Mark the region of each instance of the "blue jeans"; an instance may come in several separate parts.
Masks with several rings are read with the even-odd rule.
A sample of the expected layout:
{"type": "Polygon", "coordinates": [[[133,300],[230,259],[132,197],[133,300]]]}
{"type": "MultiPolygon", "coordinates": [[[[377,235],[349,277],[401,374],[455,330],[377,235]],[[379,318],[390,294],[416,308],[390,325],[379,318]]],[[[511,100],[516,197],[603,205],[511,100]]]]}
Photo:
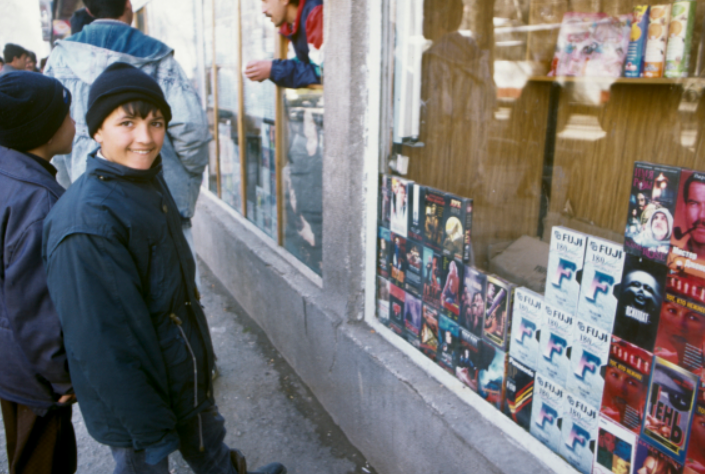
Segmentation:
{"type": "MultiPolygon", "coordinates": [[[[224,419],[218,411],[217,407],[213,407],[201,413],[203,442],[205,450],[201,453],[199,434],[198,419],[197,415],[177,427],[177,431],[180,438],[180,445],[179,449],[184,459],[196,474],[238,474],[230,459],[230,448],[223,442],[226,434],[224,419]]],[[[121,448],[111,447],[113,457],[116,463],[114,474],[169,474],[168,457],[156,465],[150,465],[145,462],[145,451],[137,451],[131,448],[121,448]]]]}

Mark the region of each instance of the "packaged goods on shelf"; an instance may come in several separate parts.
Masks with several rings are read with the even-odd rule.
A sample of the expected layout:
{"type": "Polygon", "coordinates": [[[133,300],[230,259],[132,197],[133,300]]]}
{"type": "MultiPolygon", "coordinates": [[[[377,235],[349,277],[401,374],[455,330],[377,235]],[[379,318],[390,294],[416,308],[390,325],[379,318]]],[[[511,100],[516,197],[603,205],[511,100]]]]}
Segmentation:
{"type": "Polygon", "coordinates": [[[666,51],[668,36],[668,29],[670,22],[671,8],[671,4],[662,4],[660,5],[652,5],[649,14],[649,25],[647,31],[647,39],[644,63],[644,71],[643,76],[649,78],[658,78],[662,77],[665,69],[666,51]]]}
{"type": "Polygon", "coordinates": [[[636,162],[634,166],[627,222],[625,230],[625,250],[632,255],[640,256],[659,263],[665,263],[671,248],[671,241],[673,233],[678,190],[682,172],[679,168],[642,162],[636,162]]]}
{"type": "Polygon", "coordinates": [[[390,175],[383,174],[380,178],[379,204],[378,211],[378,220],[381,226],[388,228],[390,227],[390,218],[391,196],[391,182],[392,178],[390,175]]]}
{"type": "Polygon", "coordinates": [[[457,362],[459,346],[459,329],[456,322],[444,315],[439,313],[438,330],[438,350],[437,361],[440,367],[454,375],[457,362]]]}
{"type": "Polygon", "coordinates": [[[442,229],[443,233],[442,243],[443,251],[443,255],[464,262],[468,262],[471,255],[471,240],[473,199],[461,197],[446,193],[445,200],[442,229]]]}
{"type": "Polygon", "coordinates": [[[565,397],[565,403],[562,427],[562,441],[560,454],[579,471],[585,474],[590,474],[593,461],[593,454],[591,447],[597,438],[599,413],[597,408],[569,391],[565,397]]]}
{"type": "Polygon", "coordinates": [[[391,267],[392,245],[391,233],[388,228],[380,227],[378,229],[377,268],[377,271],[379,275],[385,278],[391,278],[391,267]]]}
{"type": "Polygon", "coordinates": [[[692,45],[692,39],[695,22],[697,3],[695,0],[675,1],[671,9],[671,16],[668,33],[669,37],[666,52],[666,59],[664,76],[670,78],[675,78],[688,77],[692,45]]]}
{"type": "Polygon", "coordinates": [[[643,473],[655,472],[654,467],[658,468],[660,472],[678,474],[683,474],[683,465],[671,457],[648,444],[643,438],[638,438],[636,457],[632,473],[643,473]]]}
{"type": "Polygon", "coordinates": [[[568,391],[583,399],[592,406],[599,407],[601,403],[604,386],[604,377],[603,373],[608,362],[611,338],[611,334],[579,318],[573,328],[573,338],[571,360],[570,364],[571,368],[568,375],[566,386],[568,391]]]}
{"type": "Polygon", "coordinates": [[[530,433],[558,454],[561,450],[561,421],[564,416],[565,394],[565,389],[555,381],[539,372],[537,372],[535,377],[533,406],[532,411],[530,433]]]}
{"type": "Polygon", "coordinates": [[[646,5],[634,6],[634,18],[631,29],[630,39],[624,69],[624,77],[637,78],[643,74],[644,58],[649,20],[649,6],[646,5]]]}
{"type": "Polygon", "coordinates": [[[683,169],[680,178],[680,187],[675,211],[674,228],[671,242],[672,246],[668,259],[668,266],[675,271],[681,271],[705,279],[705,173],[698,172],[691,170],[683,169]]]}
{"type": "Polygon", "coordinates": [[[659,322],[665,287],[667,269],[664,265],[639,257],[628,255],[625,262],[613,334],[644,349],[650,353],[653,353],[659,322]]]}
{"type": "Polygon", "coordinates": [[[425,210],[425,187],[418,184],[418,183],[414,183],[409,187],[410,192],[408,198],[409,199],[410,211],[408,214],[408,238],[418,242],[423,243],[423,237],[425,210]]]}
{"type": "Polygon", "coordinates": [[[590,236],[588,241],[579,299],[577,315],[590,324],[610,333],[612,332],[618,300],[615,290],[621,282],[625,255],[622,245],[598,238],[590,236]]]}
{"type": "Polygon", "coordinates": [[[393,233],[406,239],[408,235],[408,230],[409,194],[409,190],[413,182],[409,180],[393,176],[391,180],[390,211],[390,229],[393,233]]]}
{"type": "Polygon", "coordinates": [[[406,239],[392,232],[391,239],[390,261],[391,265],[390,269],[391,281],[400,288],[404,288],[407,263],[406,248],[406,239]]]}
{"type": "Polygon", "coordinates": [[[506,352],[509,346],[508,340],[511,333],[511,319],[512,297],[514,285],[507,281],[493,275],[489,275],[487,279],[486,309],[484,318],[483,329],[483,339],[496,347],[500,350],[506,352]]]}
{"type": "Polygon", "coordinates": [[[705,474],[705,381],[701,376],[700,383],[700,388],[696,408],[691,425],[690,437],[686,459],[685,468],[689,474],[705,474]]]}
{"type": "Polygon", "coordinates": [[[390,310],[390,285],[389,281],[379,276],[377,278],[377,315],[380,322],[386,326],[389,326],[390,310]]]}
{"type": "Polygon", "coordinates": [[[405,299],[404,322],[404,329],[403,334],[405,339],[414,347],[420,349],[422,320],[422,303],[420,299],[412,295],[407,292],[405,299]]]}
{"type": "Polygon", "coordinates": [[[505,399],[505,384],[507,357],[507,353],[499,349],[486,341],[482,340],[480,353],[481,359],[481,363],[478,374],[478,394],[502,412],[505,399]]]}
{"type": "Polygon", "coordinates": [[[632,469],[634,465],[636,456],[638,438],[636,434],[624,428],[601,415],[598,417],[598,424],[597,445],[595,450],[592,474],[608,474],[623,473],[627,474],[636,473],[636,471],[632,469]]]}
{"type": "Polygon", "coordinates": [[[573,314],[577,313],[580,290],[580,284],[578,280],[578,274],[583,269],[587,239],[586,235],[567,228],[557,226],[552,228],[545,296],[545,301],[554,307],[559,308],[566,313],[573,314]]]}
{"type": "Polygon", "coordinates": [[[535,371],[515,359],[510,355],[508,359],[507,367],[506,386],[506,398],[504,410],[506,415],[525,430],[529,431],[531,420],[531,413],[533,404],[535,371]]]}
{"type": "Polygon", "coordinates": [[[516,288],[514,295],[514,300],[512,314],[512,327],[509,353],[511,357],[527,367],[535,371],[538,367],[538,360],[540,352],[538,336],[542,326],[543,310],[543,296],[524,288],[516,288]]]}
{"type": "Polygon", "coordinates": [[[443,279],[442,271],[443,261],[442,255],[429,247],[424,247],[423,254],[422,270],[423,282],[423,293],[422,298],[424,302],[438,309],[441,309],[441,295],[443,279]]]}
{"type": "Polygon", "coordinates": [[[431,188],[426,188],[424,196],[425,207],[424,214],[424,245],[440,253],[442,252],[443,226],[442,228],[445,203],[445,193],[431,188]]]}
{"type": "Polygon", "coordinates": [[[397,334],[401,336],[403,333],[404,323],[403,321],[405,308],[406,292],[394,284],[390,282],[390,311],[389,328],[397,334]]]}
{"type": "Polygon", "coordinates": [[[487,275],[475,267],[465,266],[463,278],[463,291],[461,301],[461,311],[459,321],[459,325],[479,337],[481,337],[483,328],[486,305],[487,275]]]}
{"type": "Polygon", "coordinates": [[[557,309],[545,302],[541,328],[540,345],[541,356],[539,357],[538,372],[547,376],[565,388],[570,368],[569,350],[572,344],[574,320],[574,316],[557,309]]]}
{"type": "Polygon", "coordinates": [[[439,314],[437,309],[425,303],[422,303],[422,323],[420,335],[420,351],[435,362],[438,350],[438,322],[439,314]]]}
{"type": "Polygon", "coordinates": [[[459,327],[459,339],[460,345],[458,362],[456,368],[456,377],[462,382],[474,391],[478,393],[478,383],[479,373],[482,366],[482,342],[481,337],[474,334],[463,327],[459,327]]]}
{"type": "Polygon", "coordinates": [[[419,298],[421,298],[423,294],[423,271],[422,269],[423,245],[416,241],[407,238],[406,245],[406,268],[404,282],[404,287],[407,292],[419,298]]]}
{"type": "Polygon", "coordinates": [[[605,386],[600,410],[602,415],[613,420],[625,428],[638,434],[640,432],[645,412],[646,399],[653,360],[651,353],[617,337],[612,335],[608,363],[605,373],[605,386]]]}
{"type": "Polygon", "coordinates": [[[459,319],[462,290],[464,265],[460,262],[450,257],[443,256],[442,259],[442,276],[441,307],[444,313],[455,322],[459,319]]]}

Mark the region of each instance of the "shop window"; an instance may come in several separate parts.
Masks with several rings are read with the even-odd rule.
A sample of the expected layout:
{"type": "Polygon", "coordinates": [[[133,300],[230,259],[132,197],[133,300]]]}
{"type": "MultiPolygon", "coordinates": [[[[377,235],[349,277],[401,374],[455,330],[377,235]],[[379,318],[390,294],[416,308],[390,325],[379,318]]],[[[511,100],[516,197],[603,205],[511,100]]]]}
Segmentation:
{"type": "Polygon", "coordinates": [[[699,177],[685,170],[705,171],[705,51],[702,40],[705,1],[637,2],[614,0],[415,0],[391,2],[394,59],[390,67],[392,141],[382,164],[378,244],[378,318],[392,330],[482,396],[582,472],[614,472],[630,465],[636,471],[661,455],[675,472],[687,463],[695,473],[702,466],[703,440],[696,434],[695,448],[686,453],[687,434],[676,444],[673,430],[659,432],[658,389],[670,384],[692,387],[681,406],[683,427],[705,410],[705,396],[696,379],[705,373],[705,325],[668,340],[667,302],[681,297],[682,307],[699,308],[694,319],[705,320],[703,293],[683,289],[704,286],[697,259],[689,264],[687,252],[697,255],[696,217],[687,218],[684,187],[699,177]],[[581,306],[583,300],[594,300],[603,288],[606,305],[597,316],[581,306]],[[628,302],[638,274],[638,286],[650,288],[641,303],[628,302]],[[578,369],[590,343],[595,370],[578,369]],[[467,249],[463,256],[452,251],[452,244],[462,236],[467,249]],[[574,244],[583,246],[574,257],[560,254],[574,244]],[[526,339],[537,344],[528,352],[516,352],[526,339]],[[621,441],[626,450],[619,452],[607,440],[621,441]],[[524,390],[533,386],[533,409],[524,390]],[[609,248],[609,257],[591,256],[609,248]],[[622,381],[634,388],[620,393],[622,381]],[[544,308],[531,317],[530,308],[544,308]]]}

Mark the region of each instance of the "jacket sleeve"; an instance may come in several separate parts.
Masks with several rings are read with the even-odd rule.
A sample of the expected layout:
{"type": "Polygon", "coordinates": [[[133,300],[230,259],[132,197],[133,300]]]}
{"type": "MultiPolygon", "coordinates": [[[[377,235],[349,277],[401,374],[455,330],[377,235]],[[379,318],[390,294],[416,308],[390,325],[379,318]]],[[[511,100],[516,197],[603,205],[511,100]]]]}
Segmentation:
{"type": "Polygon", "coordinates": [[[171,107],[172,119],[168,126],[168,133],[180,162],[191,175],[201,176],[208,162],[208,145],[210,138],[207,119],[198,95],[191,85],[183,70],[173,57],[169,55],[164,66],[172,70],[175,79],[162,83],[167,101],[171,107]]]}
{"type": "MultiPolygon", "coordinates": [[[[64,238],[49,255],[47,261],[48,284],[64,329],[64,341],[75,371],[80,370],[82,377],[130,435],[135,449],[153,449],[168,445],[175,449],[178,445],[178,436],[175,431],[177,419],[167,402],[169,396],[158,388],[166,385],[166,375],[157,335],[147,306],[142,295],[142,281],[129,250],[117,239],[84,234],[73,234],[64,238]]],[[[76,386],[79,402],[82,387],[76,386]]]]}
{"type": "Polygon", "coordinates": [[[43,220],[38,220],[27,228],[16,245],[5,270],[4,291],[9,320],[14,337],[19,346],[36,373],[47,380],[52,386],[53,391],[58,395],[70,393],[72,389],[64,347],[60,322],[47,287],[46,275],[41,256],[43,220]]]}
{"type": "Polygon", "coordinates": [[[312,63],[305,63],[296,59],[289,59],[285,60],[275,59],[273,62],[270,75],[270,80],[279,86],[287,88],[302,88],[314,84],[320,84],[320,78],[318,74],[318,66],[312,63]]]}

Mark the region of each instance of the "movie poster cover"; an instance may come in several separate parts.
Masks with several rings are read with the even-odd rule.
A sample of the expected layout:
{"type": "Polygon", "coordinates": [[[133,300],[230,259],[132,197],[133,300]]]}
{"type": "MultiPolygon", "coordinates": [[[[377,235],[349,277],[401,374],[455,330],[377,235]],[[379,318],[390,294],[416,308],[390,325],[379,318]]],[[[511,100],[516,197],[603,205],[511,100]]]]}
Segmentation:
{"type": "Polygon", "coordinates": [[[602,414],[635,433],[640,433],[642,423],[644,418],[649,381],[653,361],[650,353],[616,336],[612,336],[609,359],[605,372],[605,386],[600,410],[602,414]]]}
{"type": "Polygon", "coordinates": [[[378,274],[385,278],[391,278],[391,267],[392,245],[391,233],[387,228],[379,227],[378,230],[378,252],[377,256],[378,266],[378,274]]]}
{"type": "Polygon", "coordinates": [[[413,346],[418,349],[420,349],[420,340],[422,321],[422,303],[420,299],[412,295],[407,292],[405,299],[404,324],[404,338],[413,346]]]}
{"type": "Polygon", "coordinates": [[[438,348],[437,363],[444,369],[454,375],[458,357],[459,345],[459,329],[457,323],[451,319],[441,314],[439,318],[438,333],[438,348]]]}
{"type": "Polygon", "coordinates": [[[435,361],[437,357],[438,347],[438,310],[435,308],[425,303],[422,303],[422,323],[420,335],[420,351],[432,360],[435,361]]]}
{"type": "Polygon", "coordinates": [[[598,419],[597,448],[596,446],[592,474],[637,474],[632,469],[635,463],[638,437],[632,432],[623,428],[623,427],[600,415],[598,419]]]}
{"type": "Polygon", "coordinates": [[[669,474],[684,474],[683,465],[671,457],[648,444],[644,438],[638,438],[636,457],[634,467],[634,472],[640,474],[662,473],[669,474]]]}
{"type": "Polygon", "coordinates": [[[684,474],[705,474],[705,381],[701,377],[700,384],[700,389],[696,408],[691,425],[690,437],[685,466],[684,474]]]}
{"type": "Polygon", "coordinates": [[[409,195],[410,209],[408,227],[408,238],[418,242],[423,243],[424,237],[425,200],[425,187],[415,183],[411,185],[411,192],[409,195]]]}
{"type": "Polygon", "coordinates": [[[705,173],[702,173],[684,169],[681,174],[680,185],[675,213],[675,218],[673,234],[671,238],[671,250],[668,260],[668,266],[673,270],[682,271],[700,278],[705,278],[705,173]]]}
{"type": "Polygon", "coordinates": [[[487,276],[480,270],[471,266],[465,266],[464,271],[463,288],[461,302],[461,312],[458,324],[477,336],[481,337],[482,333],[486,303],[487,276]]]}
{"type": "Polygon", "coordinates": [[[578,273],[582,271],[587,241],[587,235],[562,227],[557,226],[552,228],[552,234],[547,272],[545,302],[570,314],[575,314],[577,310],[580,291],[580,285],[578,281],[578,273]]]}
{"type": "Polygon", "coordinates": [[[389,229],[390,223],[391,192],[391,176],[384,174],[382,174],[380,178],[378,220],[381,226],[389,229]]]}
{"type": "Polygon", "coordinates": [[[539,335],[542,325],[544,297],[526,288],[517,288],[514,293],[514,298],[512,316],[512,328],[509,355],[525,366],[535,371],[538,367],[538,358],[540,353],[539,340],[539,335]]]}
{"type": "Polygon", "coordinates": [[[459,327],[459,334],[460,346],[458,362],[456,368],[456,377],[475,392],[478,392],[478,385],[479,371],[483,368],[481,352],[482,348],[481,337],[474,334],[463,327],[459,327]]]}
{"type": "Polygon", "coordinates": [[[593,460],[593,453],[598,433],[598,409],[593,406],[586,401],[568,391],[565,398],[564,413],[562,425],[562,441],[560,454],[579,471],[585,474],[590,474],[593,460]]]}
{"type": "Polygon", "coordinates": [[[577,316],[606,332],[612,332],[618,300],[618,289],[621,282],[624,263],[625,253],[622,246],[606,240],[589,236],[582,279],[577,316]]]}
{"type": "Polygon", "coordinates": [[[445,314],[457,323],[459,318],[464,265],[458,261],[448,257],[442,257],[442,280],[441,303],[442,308],[445,314]]]}
{"type": "Polygon", "coordinates": [[[421,299],[423,295],[423,271],[422,267],[423,251],[423,246],[419,243],[410,239],[407,239],[406,244],[406,269],[404,283],[404,287],[408,293],[412,294],[421,299]]]}
{"type": "Polygon", "coordinates": [[[540,353],[538,371],[552,379],[563,387],[565,387],[570,369],[569,350],[572,344],[574,317],[555,308],[545,302],[542,323],[540,346],[540,353]]]}
{"type": "Polygon", "coordinates": [[[679,273],[668,274],[666,281],[666,291],[662,306],[654,351],[654,355],[680,366],[702,378],[705,376],[705,358],[704,354],[705,346],[705,281],[690,275],[679,273]]]}
{"type": "Polygon", "coordinates": [[[505,379],[506,373],[507,353],[500,350],[482,339],[481,344],[481,364],[479,368],[478,381],[478,394],[487,401],[493,405],[502,412],[505,398],[505,379]]]}
{"type": "Polygon", "coordinates": [[[470,255],[473,199],[460,197],[452,194],[446,194],[444,207],[443,226],[443,255],[457,260],[463,262],[468,262],[470,255]]]}
{"type": "Polygon", "coordinates": [[[665,288],[667,268],[665,266],[643,258],[627,255],[624,268],[613,333],[617,336],[648,351],[653,353],[665,288]]]}
{"type": "Polygon", "coordinates": [[[646,418],[644,422],[641,435],[643,439],[675,459],[680,463],[685,463],[686,452],[692,416],[695,410],[698,385],[698,377],[674,364],[654,356],[654,361],[646,410],[646,418]]]}
{"type": "Polygon", "coordinates": [[[565,391],[562,385],[559,384],[537,371],[535,378],[534,391],[534,398],[532,410],[530,433],[536,438],[555,452],[560,454],[561,448],[561,440],[562,436],[561,429],[564,408],[565,396],[565,391]]]}
{"type": "Polygon", "coordinates": [[[533,399],[535,371],[510,356],[507,365],[506,388],[506,399],[504,411],[507,416],[524,429],[530,431],[531,414],[533,399]]]}
{"type": "Polygon", "coordinates": [[[508,339],[510,332],[512,297],[512,293],[514,286],[509,282],[493,275],[488,275],[487,280],[486,309],[483,326],[483,339],[489,342],[502,351],[506,352],[509,346],[508,339]]]}
{"type": "Polygon", "coordinates": [[[393,176],[391,182],[390,213],[390,230],[394,233],[406,239],[408,235],[409,191],[408,191],[413,182],[399,177],[393,176]]]}
{"type": "Polygon", "coordinates": [[[674,226],[674,219],[680,176],[680,169],[678,168],[642,162],[636,162],[634,167],[627,223],[625,231],[625,250],[631,254],[649,259],[659,263],[665,263],[670,250],[674,226]]]}
{"type": "Polygon", "coordinates": [[[599,407],[601,403],[604,386],[604,373],[608,362],[611,339],[611,333],[606,332],[590,323],[578,318],[574,326],[571,359],[571,368],[566,386],[569,392],[577,395],[592,406],[599,407]]]}
{"type": "Polygon", "coordinates": [[[443,259],[440,253],[434,251],[428,247],[424,247],[423,252],[423,294],[422,298],[424,302],[438,309],[441,309],[441,296],[443,277],[443,259]]]}
{"type": "Polygon", "coordinates": [[[401,336],[403,335],[406,294],[404,290],[392,283],[390,283],[390,311],[389,328],[397,334],[401,336]]]}
{"type": "Polygon", "coordinates": [[[390,261],[391,261],[390,273],[392,282],[401,288],[405,288],[405,277],[407,265],[406,248],[406,239],[392,232],[391,237],[390,261]]]}
{"type": "Polygon", "coordinates": [[[443,223],[443,219],[445,203],[445,193],[439,191],[431,188],[426,188],[424,200],[425,200],[424,233],[424,245],[432,249],[437,252],[442,253],[443,223]]]}
{"type": "Polygon", "coordinates": [[[388,280],[378,276],[377,279],[377,315],[380,322],[386,326],[389,326],[390,310],[390,284],[388,280]]]}

